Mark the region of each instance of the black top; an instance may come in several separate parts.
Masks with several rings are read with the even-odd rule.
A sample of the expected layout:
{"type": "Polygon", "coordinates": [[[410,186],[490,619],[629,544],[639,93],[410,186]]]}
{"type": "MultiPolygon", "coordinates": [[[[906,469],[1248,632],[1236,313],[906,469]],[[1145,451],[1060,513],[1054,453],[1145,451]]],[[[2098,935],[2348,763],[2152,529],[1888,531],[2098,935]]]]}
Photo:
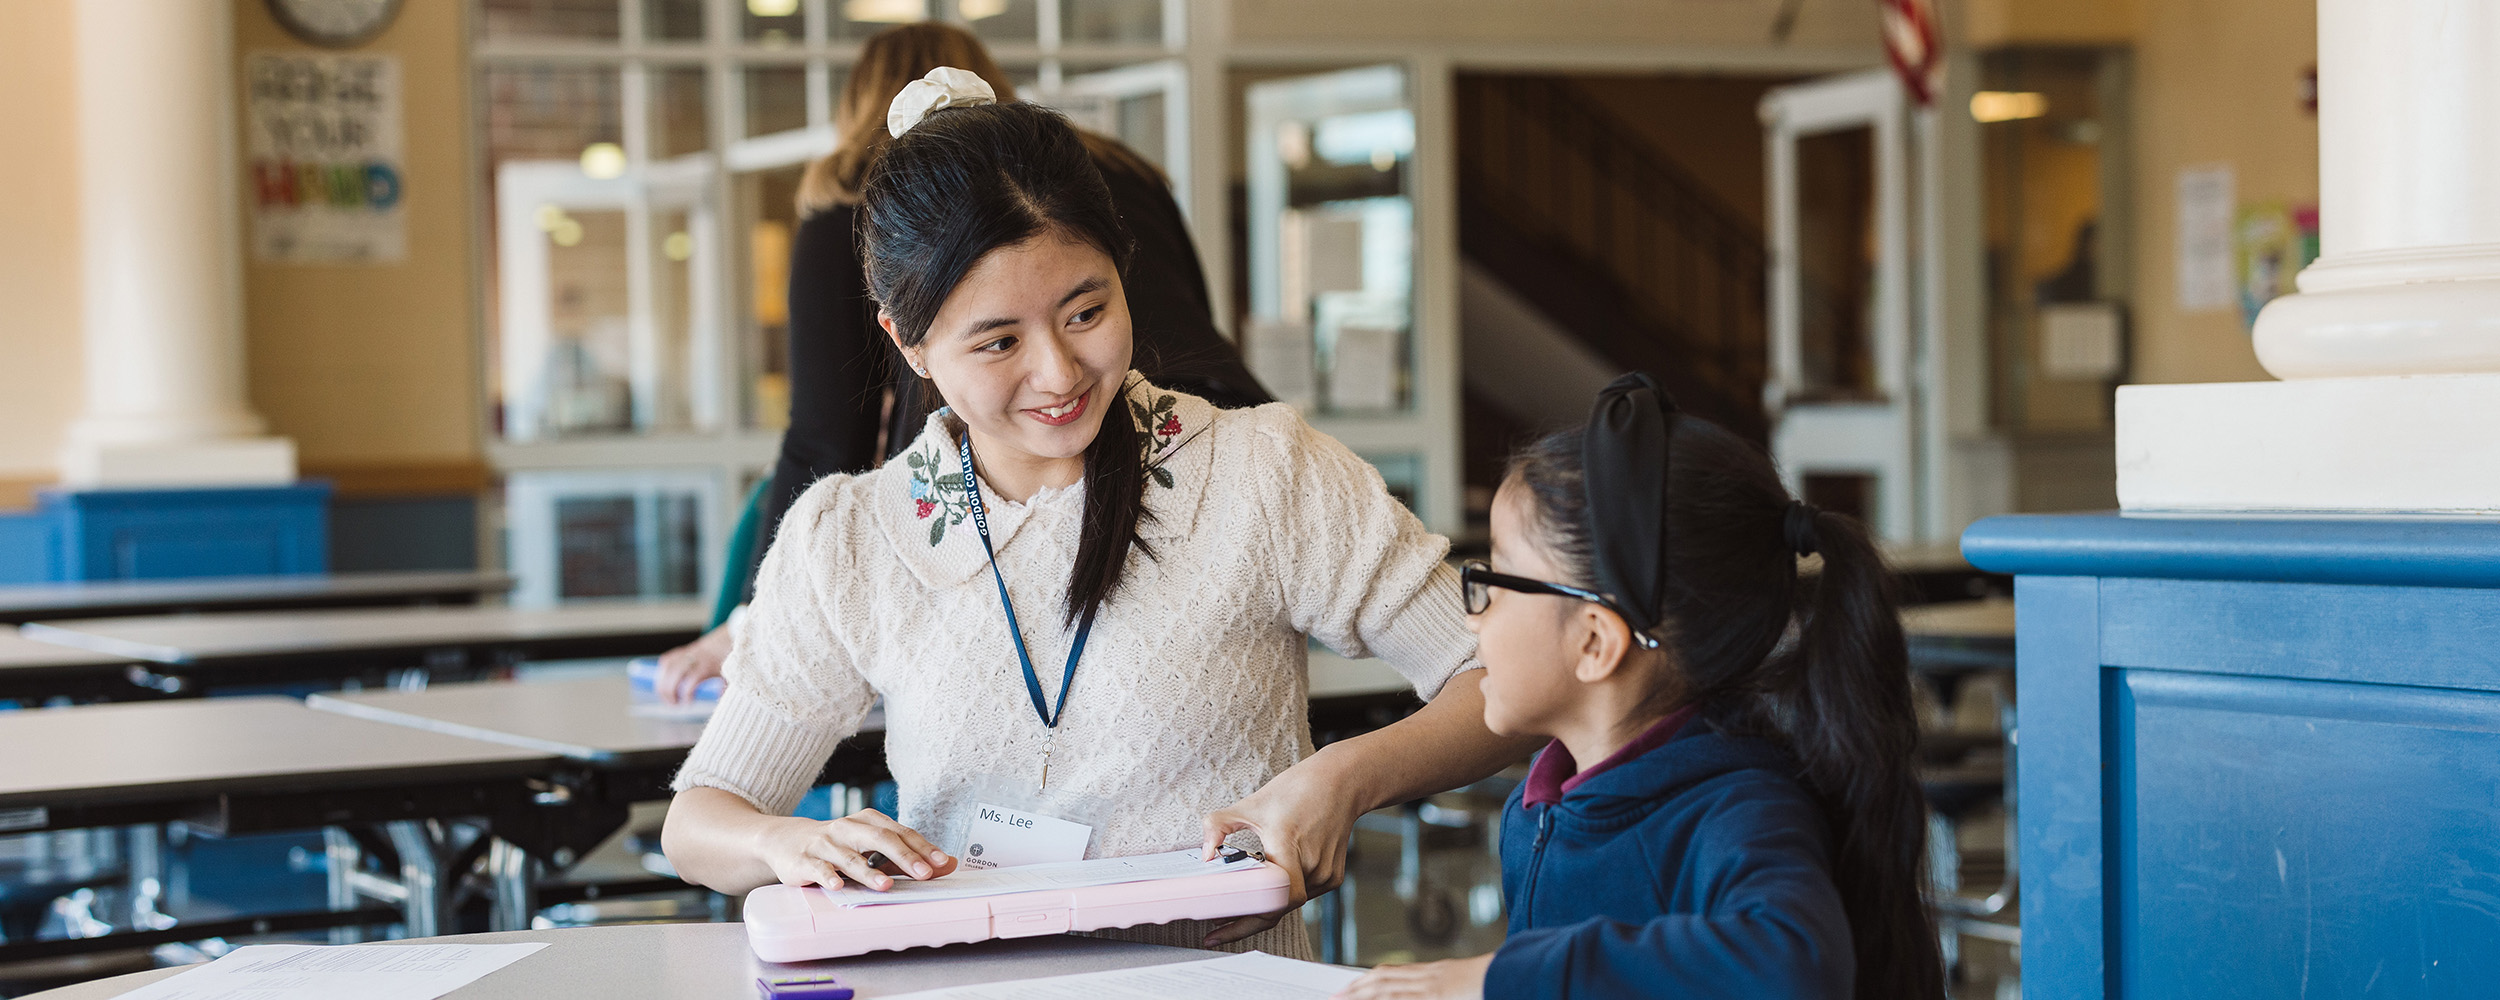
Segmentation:
{"type": "MultiPolygon", "coordinates": [[[[754,566],[768,549],[782,517],[801,492],[823,476],[867,471],[911,445],[933,408],[876,321],[877,305],[868,293],[857,236],[858,205],[845,203],[806,217],[794,237],[789,296],[790,416],[770,488],[763,499],[758,542],[749,556],[748,585],[751,594],[754,566]],[[877,448],[885,392],[896,394],[883,451],[877,448]]],[[[1098,160],[1112,199],[1136,246],[1123,280],[1135,342],[1133,366],[1157,385],[1197,395],[1225,408],[1273,401],[1245,366],[1236,347],[1216,330],[1201,264],[1176,203],[1162,181],[1098,160]]]]}

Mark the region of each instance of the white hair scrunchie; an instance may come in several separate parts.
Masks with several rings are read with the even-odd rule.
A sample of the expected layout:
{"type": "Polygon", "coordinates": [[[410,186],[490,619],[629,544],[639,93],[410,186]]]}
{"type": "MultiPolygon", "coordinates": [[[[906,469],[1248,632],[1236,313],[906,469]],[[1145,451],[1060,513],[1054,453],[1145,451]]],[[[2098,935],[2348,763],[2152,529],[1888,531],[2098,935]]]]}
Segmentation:
{"type": "Polygon", "coordinates": [[[932,70],[923,78],[907,84],[892,101],[886,121],[889,134],[898,138],[914,127],[930,112],[944,108],[976,106],[998,103],[995,90],[975,73],[959,68],[942,66],[932,70]]]}

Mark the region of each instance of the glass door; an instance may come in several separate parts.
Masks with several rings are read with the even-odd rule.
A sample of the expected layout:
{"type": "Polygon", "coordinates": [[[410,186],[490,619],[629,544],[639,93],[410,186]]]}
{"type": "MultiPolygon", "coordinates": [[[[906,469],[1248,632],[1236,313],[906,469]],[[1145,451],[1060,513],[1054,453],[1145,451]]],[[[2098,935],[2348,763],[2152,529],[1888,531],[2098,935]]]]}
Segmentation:
{"type": "Polygon", "coordinates": [[[1872,70],[1775,89],[1761,103],[1766,130],[1771,255],[1768,408],[1776,422],[1771,445],[1791,488],[1816,505],[1856,515],[1889,542],[1916,541],[1922,521],[1921,479],[1922,395],[1910,372],[1914,356],[1925,354],[1914,318],[1917,261],[1912,254],[1911,154],[1905,97],[1890,71],[1872,70]]]}

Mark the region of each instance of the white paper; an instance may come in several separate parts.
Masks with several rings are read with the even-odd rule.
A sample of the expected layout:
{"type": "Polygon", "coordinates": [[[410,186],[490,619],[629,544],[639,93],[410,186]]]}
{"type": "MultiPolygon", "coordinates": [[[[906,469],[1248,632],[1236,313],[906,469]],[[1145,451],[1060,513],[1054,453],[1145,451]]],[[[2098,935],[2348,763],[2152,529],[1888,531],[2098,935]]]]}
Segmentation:
{"type": "Polygon", "coordinates": [[[2097,302],[2043,305],[2039,313],[2041,371],[2045,377],[2059,379],[2109,379],[2120,374],[2120,320],[2115,304],[2097,302]]]}
{"type": "Polygon", "coordinates": [[[2177,176],[2176,284],[2179,309],[2188,310],[2231,309],[2236,303],[2233,256],[2233,226],[2235,211],[2235,174],[2229,164],[2182,169],[2177,176]]]}
{"type": "Polygon", "coordinates": [[[120,1000],[325,1000],[352,996],[364,1000],[433,1000],[548,946],[544,942],[511,944],[252,945],[241,947],[205,965],[121,995],[120,1000]]]}
{"type": "Polygon", "coordinates": [[[962,870],[927,882],[898,877],[889,891],[879,892],[848,883],[837,889],[826,889],[841,905],[852,906],[921,902],[1208,875],[1254,867],[1262,862],[1252,857],[1229,863],[1202,861],[1200,851],[1192,849],[1159,854],[979,870],[962,870]]]}
{"type": "Polygon", "coordinates": [[[889,1000],[1325,1000],[1363,975],[1355,970],[1250,952],[1220,958],[1120,970],[962,986],[904,994],[889,1000]]]}

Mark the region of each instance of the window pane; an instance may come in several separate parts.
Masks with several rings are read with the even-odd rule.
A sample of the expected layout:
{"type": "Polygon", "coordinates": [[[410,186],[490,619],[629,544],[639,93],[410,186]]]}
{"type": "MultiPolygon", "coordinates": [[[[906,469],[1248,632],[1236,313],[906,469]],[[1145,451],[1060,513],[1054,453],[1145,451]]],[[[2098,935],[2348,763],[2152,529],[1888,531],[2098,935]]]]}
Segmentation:
{"type": "Polygon", "coordinates": [[[703,357],[716,349],[702,340],[697,327],[701,318],[694,311],[693,265],[698,245],[690,213],[681,208],[655,209],[650,214],[648,257],[651,276],[652,357],[646,364],[655,372],[644,389],[649,398],[641,424],[650,428],[675,429],[692,427],[697,424],[693,411],[692,373],[705,370],[703,357]]]}
{"type": "Polygon", "coordinates": [[[745,74],[746,135],[750,137],[803,128],[807,125],[806,69],[801,66],[750,68],[745,74]]]}
{"type": "Polygon", "coordinates": [[[587,146],[597,142],[620,143],[622,135],[618,72],[612,68],[534,68],[489,68],[485,73],[488,160],[491,166],[507,159],[579,159],[587,146]]]}
{"type": "Polygon", "coordinates": [[[970,26],[974,33],[986,41],[1001,42],[1034,42],[1038,36],[1038,14],[1036,0],[954,0],[955,11],[970,26]]]}
{"type": "Polygon", "coordinates": [[[561,599],[643,596],[684,596],[699,593],[698,497],[684,492],[637,495],[577,496],[557,499],[554,505],[558,553],[557,596],[561,599]]]}
{"type": "Polygon", "coordinates": [[[933,15],[930,0],[827,0],[832,8],[832,33],[836,38],[857,39],[864,38],[896,25],[927,20],[933,15]]]}
{"type": "Polygon", "coordinates": [[[644,0],[644,17],[643,30],[646,40],[700,42],[705,38],[706,19],[703,0],[644,0]]]}
{"type": "Polygon", "coordinates": [[[767,45],[798,45],[804,42],[804,17],[799,0],[746,0],[742,5],[743,38],[749,42],[767,45]]]}
{"type": "Polygon", "coordinates": [[[549,39],[614,41],[619,39],[619,0],[482,0],[480,29],[484,37],[491,40],[544,40],[549,39]]]}
{"type": "Polygon", "coordinates": [[[624,212],[615,210],[568,210],[550,205],[535,213],[547,247],[547,281],[550,336],[538,391],[542,394],[542,432],[556,435],[629,431],[633,426],[633,351],[624,212]]]}
{"type": "Polygon", "coordinates": [[[1117,137],[1125,144],[1158,166],[1167,168],[1166,96],[1161,90],[1122,99],[1117,101],[1117,137]]]}
{"type": "Polygon", "coordinates": [[[651,113],[650,152],[655,159],[666,159],[703,151],[709,147],[706,71],[701,68],[675,68],[652,71],[650,78],[650,109],[651,113]]]}
{"type": "Polygon", "coordinates": [[[1251,83],[1246,88],[1246,273],[1250,314],[1244,346],[1255,372],[1283,398],[1329,413],[1402,411],[1413,404],[1412,283],[1415,263],[1412,202],[1403,182],[1416,144],[1402,68],[1379,66],[1251,83]]]}
{"type": "Polygon", "coordinates": [[[1063,39],[1070,42],[1158,44],[1163,40],[1163,0],[1061,0],[1063,39]]]}
{"type": "Polygon", "coordinates": [[[745,234],[745,277],[736,287],[746,292],[741,308],[741,355],[746,371],[746,418],[749,426],[775,431],[787,427],[789,403],[788,328],[787,298],[790,281],[790,255],[797,222],[794,200],[803,166],[795,166],[740,176],[737,183],[740,227],[745,234]]]}

